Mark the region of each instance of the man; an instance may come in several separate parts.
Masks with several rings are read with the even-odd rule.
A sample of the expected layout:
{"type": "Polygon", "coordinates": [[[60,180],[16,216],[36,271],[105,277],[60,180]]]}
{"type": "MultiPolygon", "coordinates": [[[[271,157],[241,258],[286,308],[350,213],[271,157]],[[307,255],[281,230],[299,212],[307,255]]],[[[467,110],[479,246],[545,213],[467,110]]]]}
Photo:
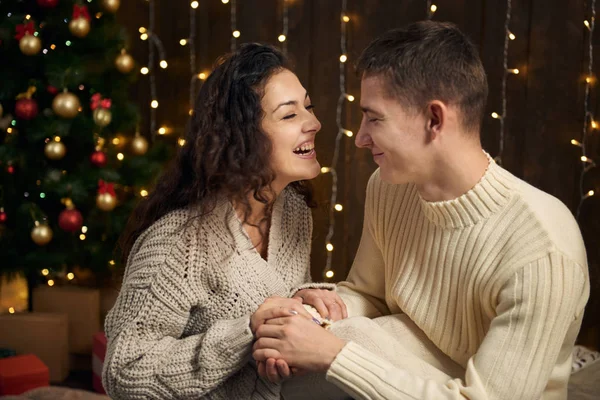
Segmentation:
{"type": "MultiPolygon", "coordinates": [[[[428,21],[391,31],[372,42],[360,57],[362,123],[356,138],[356,146],[370,150],[379,167],[368,183],[362,239],[347,281],[339,283],[337,293],[344,300],[350,319],[333,324],[351,324],[355,317],[398,316],[413,327],[406,328],[410,341],[421,340],[424,346],[432,343],[438,352],[425,361],[440,372],[436,375],[423,368],[423,359],[410,350],[400,357],[373,352],[356,337],[347,342],[300,317],[273,319],[257,334],[254,356],[257,360],[284,359],[290,367],[313,372],[326,372],[326,379],[357,399],[566,399],[572,351],[590,291],[585,250],[577,224],[568,209],[556,199],[523,182],[495,163],[482,149],[479,134],[488,91],[484,69],[473,45],[454,25],[428,21]],[[464,368],[464,375],[441,368],[445,357],[464,368]]],[[[323,313],[341,313],[323,308],[335,295],[325,291],[303,290],[296,295],[323,313]]],[[[381,346],[393,349],[401,347],[405,338],[392,330],[381,346]]]]}

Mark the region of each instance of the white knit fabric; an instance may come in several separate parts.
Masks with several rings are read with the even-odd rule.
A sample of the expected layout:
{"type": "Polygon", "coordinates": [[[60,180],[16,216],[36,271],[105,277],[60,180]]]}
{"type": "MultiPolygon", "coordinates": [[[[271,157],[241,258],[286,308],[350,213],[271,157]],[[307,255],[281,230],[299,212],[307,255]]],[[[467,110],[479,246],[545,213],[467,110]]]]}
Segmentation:
{"type": "Polygon", "coordinates": [[[230,203],[223,199],[212,213],[199,219],[190,218],[196,213],[191,209],[174,211],[157,221],[138,238],[129,257],[122,288],[114,308],[108,314],[105,325],[108,345],[103,374],[104,388],[113,399],[279,399],[280,387],[258,377],[254,364],[250,362],[253,336],[249,328],[249,317],[267,297],[275,295],[287,297],[310,279],[310,254],[312,223],[310,211],[301,197],[288,188],[279,197],[274,206],[268,249],[268,263],[253,247],[230,203]]]}
{"type": "MultiPolygon", "coordinates": [[[[407,354],[402,367],[360,344],[359,340],[352,341],[342,350],[327,373],[327,379],[358,399],[505,399],[509,400],[565,399],[571,366],[572,351],[589,294],[589,282],[585,249],[577,224],[568,209],[556,199],[520,180],[490,160],[486,173],[473,189],[454,200],[434,203],[423,201],[413,184],[393,185],[382,182],[377,170],[368,184],[362,240],[353,267],[346,282],[340,284],[337,291],[346,303],[351,316],[376,316],[405,313],[440,350],[465,370],[464,376],[455,376],[445,382],[423,376],[422,359],[407,354]]],[[[402,335],[396,338],[402,344],[402,335]]]]}

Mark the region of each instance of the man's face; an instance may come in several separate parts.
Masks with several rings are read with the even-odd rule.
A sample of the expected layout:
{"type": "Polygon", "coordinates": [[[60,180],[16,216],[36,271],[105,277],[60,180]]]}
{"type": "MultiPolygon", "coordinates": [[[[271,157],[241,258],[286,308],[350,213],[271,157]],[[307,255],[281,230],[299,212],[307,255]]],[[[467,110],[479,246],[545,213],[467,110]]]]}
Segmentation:
{"type": "Polygon", "coordinates": [[[384,76],[378,75],[364,76],[361,83],[361,107],[363,111],[363,116],[360,128],[355,141],[357,147],[369,149],[372,153],[375,161],[379,166],[382,180],[395,184],[415,182],[422,172],[427,160],[426,145],[427,134],[426,129],[427,120],[422,114],[402,105],[398,100],[390,95],[388,88],[389,84],[384,76]]]}

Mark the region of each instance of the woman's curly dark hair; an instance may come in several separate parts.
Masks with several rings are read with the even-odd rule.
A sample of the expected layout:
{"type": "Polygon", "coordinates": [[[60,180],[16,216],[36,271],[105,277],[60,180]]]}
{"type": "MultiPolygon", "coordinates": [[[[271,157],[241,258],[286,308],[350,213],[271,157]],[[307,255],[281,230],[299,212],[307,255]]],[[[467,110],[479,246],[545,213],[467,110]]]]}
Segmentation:
{"type": "MultiPolygon", "coordinates": [[[[243,205],[245,211],[244,222],[248,221],[252,211],[248,197],[251,195],[266,206],[265,217],[257,226],[269,221],[275,199],[271,187],[276,174],[270,169],[271,141],[261,129],[261,122],[264,116],[261,101],[266,83],[276,73],[289,67],[284,55],[274,47],[258,44],[244,44],[235,52],[217,61],[217,66],[203,85],[196,99],[193,115],[185,138],[186,142],[170,165],[159,178],[152,193],[141,201],[133,212],[119,242],[123,264],[125,264],[137,238],[156,221],[171,211],[199,204],[200,215],[205,215],[213,211],[218,199],[224,196],[235,203],[243,205]]],[[[311,185],[306,181],[298,181],[288,185],[297,193],[303,196],[308,206],[314,207],[311,185]]]]}

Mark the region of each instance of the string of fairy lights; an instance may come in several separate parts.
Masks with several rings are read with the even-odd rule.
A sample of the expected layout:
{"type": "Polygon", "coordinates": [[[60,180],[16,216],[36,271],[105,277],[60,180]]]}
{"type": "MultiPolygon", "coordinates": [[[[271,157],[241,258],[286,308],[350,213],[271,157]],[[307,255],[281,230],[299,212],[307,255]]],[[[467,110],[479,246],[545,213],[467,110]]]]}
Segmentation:
{"type": "Polygon", "coordinates": [[[155,0],[148,0],[149,10],[149,19],[148,28],[143,27],[139,27],[140,39],[144,41],[148,40],[148,61],[147,65],[141,68],[140,72],[144,75],[149,75],[150,95],[151,99],[150,106],[150,116],[149,129],[152,140],[154,140],[156,134],[164,134],[164,128],[157,129],[157,115],[156,110],[159,106],[156,82],[156,73],[155,69],[156,51],[158,51],[160,61],[159,64],[162,69],[166,69],[168,66],[166,59],[166,53],[163,45],[155,30],[156,23],[155,0]]]}
{"type": "Polygon", "coordinates": [[[504,152],[505,132],[505,123],[507,116],[507,81],[508,75],[517,75],[520,71],[516,68],[508,68],[508,57],[509,43],[517,38],[510,30],[510,26],[512,7],[512,0],[507,0],[506,13],[505,17],[504,32],[505,33],[503,51],[503,70],[501,86],[501,114],[494,112],[490,115],[495,119],[499,119],[499,148],[495,160],[498,164],[502,165],[502,157],[504,152]]]}
{"type": "MultiPolygon", "coordinates": [[[[232,52],[236,50],[237,46],[237,40],[241,35],[240,31],[237,28],[237,4],[236,0],[230,0],[230,26],[232,34],[230,45],[232,52]]],[[[229,0],[222,0],[225,5],[229,0]]]]}
{"type": "Polygon", "coordinates": [[[326,265],[324,272],[324,277],[329,279],[333,277],[332,262],[334,246],[331,242],[335,232],[335,211],[343,211],[343,205],[337,203],[338,187],[338,178],[337,167],[340,150],[341,140],[344,136],[353,137],[353,132],[344,127],[342,121],[342,113],[344,105],[348,102],[353,102],[355,97],[347,93],[346,86],[346,62],[348,61],[347,42],[347,25],[350,20],[347,10],[347,0],[342,0],[340,16],[340,27],[341,31],[340,40],[340,47],[341,53],[339,59],[339,87],[340,93],[337,104],[336,115],[336,124],[338,131],[336,137],[334,151],[331,166],[322,168],[321,173],[330,173],[332,178],[332,185],[330,201],[329,218],[329,225],[328,232],[326,236],[326,248],[327,252],[326,265]]]}
{"type": "Polygon", "coordinates": [[[584,121],[580,141],[572,138],[571,143],[576,146],[580,147],[581,151],[580,159],[582,164],[579,181],[579,195],[580,199],[576,213],[577,220],[579,221],[583,205],[586,200],[595,194],[594,190],[586,189],[585,184],[585,177],[592,169],[596,167],[596,163],[589,156],[587,149],[588,140],[590,132],[590,128],[594,130],[598,129],[599,125],[595,119],[591,110],[590,101],[590,95],[591,87],[596,80],[593,74],[593,37],[595,28],[596,4],[596,0],[591,0],[590,20],[584,20],[584,25],[588,31],[588,57],[587,74],[585,80],[584,109],[584,121]]]}
{"type": "Polygon", "coordinates": [[[437,10],[437,5],[433,4],[432,1],[433,0],[426,0],[426,5],[427,19],[432,19],[433,16],[437,10]]]}
{"type": "Polygon", "coordinates": [[[287,55],[287,39],[289,28],[289,17],[288,0],[281,0],[282,2],[282,32],[278,37],[278,40],[281,44],[281,48],[284,55],[287,55]]]}

